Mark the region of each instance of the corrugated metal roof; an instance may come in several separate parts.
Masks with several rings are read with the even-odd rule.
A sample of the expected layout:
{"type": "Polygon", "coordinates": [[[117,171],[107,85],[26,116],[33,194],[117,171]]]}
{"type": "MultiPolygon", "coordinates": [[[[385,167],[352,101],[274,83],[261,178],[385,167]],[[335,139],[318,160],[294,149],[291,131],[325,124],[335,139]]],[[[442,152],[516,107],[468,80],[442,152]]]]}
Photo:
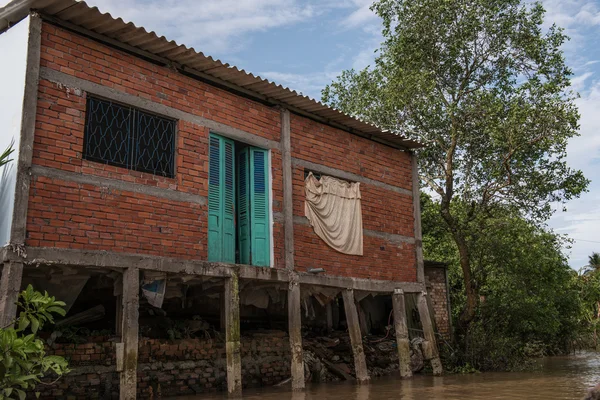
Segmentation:
{"type": "Polygon", "coordinates": [[[345,114],[293,90],[257,76],[204,54],[151,32],[107,13],[100,12],[98,8],[88,6],[84,1],[70,0],[14,0],[0,10],[0,33],[27,16],[30,9],[38,10],[41,14],[53,17],[85,29],[176,64],[183,70],[220,84],[239,90],[248,95],[275,104],[279,104],[295,112],[311,116],[326,123],[375,140],[410,149],[422,147],[420,143],[345,114]]]}

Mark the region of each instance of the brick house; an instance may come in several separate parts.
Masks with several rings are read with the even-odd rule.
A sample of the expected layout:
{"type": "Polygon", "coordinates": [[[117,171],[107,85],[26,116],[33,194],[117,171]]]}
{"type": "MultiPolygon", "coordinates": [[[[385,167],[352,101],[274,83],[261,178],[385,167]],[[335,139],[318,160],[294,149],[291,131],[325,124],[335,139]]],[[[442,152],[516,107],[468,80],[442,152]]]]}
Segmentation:
{"type": "Polygon", "coordinates": [[[2,150],[14,139],[16,150],[15,160],[3,171],[0,199],[4,211],[0,218],[2,277],[0,288],[0,318],[4,326],[14,318],[16,296],[27,281],[62,292],[77,308],[107,276],[114,281],[115,323],[120,340],[115,352],[121,398],[135,398],[141,377],[136,376],[140,303],[140,289],[153,273],[168,277],[170,288],[216,291],[220,297],[221,324],[226,333],[227,388],[233,395],[241,392],[240,329],[240,305],[263,303],[264,297],[247,295],[275,288],[283,293],[289,331],[291,370],[294,390],[304,387],[302,358],[301,311],[307,297],[327,300],[341,298],[353,347],[357,381],[368,381],[362,345],[360,300],[370,294],[392,298],[401,368],[406,376],[408,337],[403,293],[415,293],[426,339],[433,344],[429,357],[436,368],[439,363],[427,300],[421,243],[418,176],[414,151],[421,144],[353,118],[302,95],[149,32],[75,0],[14,0],[0,10],[0,45],[10,64],[0,78],[10,97],[0,117],[2,150]],[[310,173],[360,184],[362,255],[342,254],[316,235],[305,214],[305,180],[310,173]]]}

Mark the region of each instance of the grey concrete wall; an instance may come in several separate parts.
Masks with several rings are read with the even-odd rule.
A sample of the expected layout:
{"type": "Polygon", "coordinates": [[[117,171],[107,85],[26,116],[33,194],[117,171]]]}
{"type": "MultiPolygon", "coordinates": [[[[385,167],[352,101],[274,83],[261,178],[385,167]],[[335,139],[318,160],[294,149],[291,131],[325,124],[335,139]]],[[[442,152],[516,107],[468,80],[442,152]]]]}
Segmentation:
{"type": "Polygon", "coordinates": [[[16,178],[24,93],[27,55],[27,47],[30,17],[28,17],[0,36],[0,50],[2,62],[0,66],[0,154],[4,151],[14,139],[12,162],[0,168],[0,247],[9,242],[11,229],[15,194],[15,186],[16,178]]]}

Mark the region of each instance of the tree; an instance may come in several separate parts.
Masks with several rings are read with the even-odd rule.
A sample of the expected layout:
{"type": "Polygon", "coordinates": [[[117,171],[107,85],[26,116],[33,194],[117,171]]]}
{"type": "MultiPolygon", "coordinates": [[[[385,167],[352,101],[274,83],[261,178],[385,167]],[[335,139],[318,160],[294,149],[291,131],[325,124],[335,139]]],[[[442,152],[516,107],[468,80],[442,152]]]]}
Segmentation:
{"type": "Polygon", "coordinates": [[[45,375],[51,372],[59,377],[69,372],[66,361],[63,357],[46,355],[44,342],[36,336],[46,323],[54,323],[53,314],[66,315],[63,307],[65,303],[57,300],[46,293],[42,294],[36,291],[30,285],[20,294],[18,304],[22,311],[14,323],[9,326],[0,329],[0,400],[9,399],[25,399],[27,390],[33,390],[45,375]]]}
{"type": "Polygon", "coordinates": [[[596,252],[593,252],[588,258],[588,264],[593,270],[598,271],[600,270],[600,254],[596,252]]]}
{"type": "MultiPolygon", "coordinates": [[[[578,286],[577,275],[568,265],[563,253],[564,239],[554,233],[531,224],[517,213],[500,207],[489,214],[487,235],[471,245],[473,277],[478,283],[481,301],[468,333],[458,337],[459,351],[446,358],[447,367],[468,365],[481,370],[495,370],[518,369],[529,364],[525,362],[531,356],[567,353],[573,342],[586,332],[587,326],[581,323],[585,316],[578,286]]],[[[449,281],[453,314],[465,304],[464,285],[462,278],[459,253],[451,234],[443,226],[443,221],[439,212],[440,202],[432,200],[430,196],[421,195],[424,254],[426,258],[446,261],[449,265],[449,281]]]]}
{"type": "Polygon", "coordinates": [[[567,39],[562,30],[554,25],[543,33],[542,26],[545,11],[540,3],[523,3],[519,0],[379,0],[371,8],[382,18],[384,40],[374,65],[361,71],[346,71],[322,91],[323,101],[341,110],[424,142],[426,147],[418,153],[421,180],[440,200],[439,213],[458,250],[466,300],[459,324],[465,330],[476,316],[480,287],[472,272],[472,248],[479,239],[490,233],[489,214],[499,206],[516,212],[534,222],[542,222],[551,216],[555,202],[565,202],[586,190],[588,183],[581,172],[570,168],[565,161],[567,141],[578,134],[579,115],[574,102],[577,95],[569,89],[572,72],[566,65],[560,47],[567,39]]]}
{"type": "Polygon", "coordinates": [[[4,152],[0,154],[0,167],[1,167],[13,160],[9,158],[10,156],[14,151],[13,147],[14,143],[12,141],[9,146],[4,152]]]}

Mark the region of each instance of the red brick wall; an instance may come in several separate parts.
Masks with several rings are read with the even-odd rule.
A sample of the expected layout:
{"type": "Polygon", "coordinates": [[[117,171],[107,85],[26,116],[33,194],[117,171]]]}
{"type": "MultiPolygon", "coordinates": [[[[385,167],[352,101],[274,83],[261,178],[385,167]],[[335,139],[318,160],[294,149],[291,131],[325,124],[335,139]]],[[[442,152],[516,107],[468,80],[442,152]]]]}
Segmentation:
{"type": "MultiPolygon", "coordinates": [[[[292,157],[363,176],[379,182],[412,191],[411,159],[408,154],[389,147],[307,119],[299,116],[291,116],[291,133],[292,157]]],[[[353,256],[342,254],[329,247],[317,237],[309,226],[296,225],[294,239],[296,259],[295,264],[297,269],[302,270],[321,267],[325,268],[327,274],[366,278],[405,281],[416,281],[416,262],[414,245],[406,243],[396,244],[380,238],[364,235],[364,256],[353,256]]],[[[414,220],[412,196],[370,184],[361,183],[363,229],[409,237],[414,237],[414,220]]],[[[304,216],[304,168],[296,167],[293,172],[294,216],[304,216]]]]}
{"type": "Polygon", "coordinates": [[[439,267],[425,266],[425,274],[428,292],[433,310],[436,326],[438,331],[444,338],[449,339],[451,335],[451,324],[450,317],[448,314],[448,296],[446,282],[446,271],[445,267],[439,267]]]}
{"type": "MultiPolygon", "coordinates": [[[[30,190],[27,245],[35,246],[133,252],[197,259],[206,258],[206,207],[194,203],[178,202],[152,196],[34,176],[30,190]]],[[[280,111],[219,89],[157,65],[48,24],[44,22],[42,36],[41,66],[93,82],[227,125],[275,141],[280,141],[280,111]]],[[[207,196],[207,156],[208,128],[183,121],[177,122],[176,175],[171,179],[83,160],[82,155],[87,93],[42,79],[39,88],[33,164],[72,172],[104,177],[203,196],[207,196]]],[[[411,191],[410,158],[408,154],[293,114],[291,121],[293,157],[340,169],[411,191]]],[[[328,274],[412,281],[416,280],[414,248],[411,244],[394,245],[382,239],[365,236],[365,257],[344,256],[325,246],[308,227],[296,224],[296,264],[301,271],[309,267],[324,267],[328,274]]],[[[413,237],[412,200],[410,196],[362,183],[364,229],[413,237]]],[[[272,150],[273,212],[281,213],[283,195],[280,151],[272,150]]],[[[294,215],[303,215],[303,168],[294,168],[294,215]]],[[[274,224],[275,267],[283,267],[283,230],[280,222],[274,224]]]]}

